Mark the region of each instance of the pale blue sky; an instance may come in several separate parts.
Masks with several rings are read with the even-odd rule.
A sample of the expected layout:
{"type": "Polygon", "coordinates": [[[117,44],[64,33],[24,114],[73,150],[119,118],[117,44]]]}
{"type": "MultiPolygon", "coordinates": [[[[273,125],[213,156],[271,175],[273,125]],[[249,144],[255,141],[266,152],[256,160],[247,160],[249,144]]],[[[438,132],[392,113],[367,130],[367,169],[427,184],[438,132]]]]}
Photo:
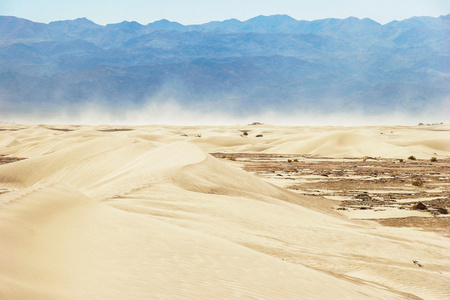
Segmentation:
{"type": "Polygon", "coordinates": [[[328,18],[345,18],[351,16],[362,18],[368,17],[383,24],[395,20],[401,20],[415,16],[436,16],[450,14],[450,0],[296,0],[158,0],[35,0],[0,0],[0,15],[16,16],[34,21],[47,23],[51,21],[74,19],[80,17],[85,17],[101,25],[120,22],[124,20],[136,21],[142,24],[147,24],[164,18],[172,21],[176,21],[185,25],[192,24],[200,24],[215,20],[221,21],[226,19],[235,18],[243,21],[258,15],[288,14],[296,19],[309,20],[328,18]]]}

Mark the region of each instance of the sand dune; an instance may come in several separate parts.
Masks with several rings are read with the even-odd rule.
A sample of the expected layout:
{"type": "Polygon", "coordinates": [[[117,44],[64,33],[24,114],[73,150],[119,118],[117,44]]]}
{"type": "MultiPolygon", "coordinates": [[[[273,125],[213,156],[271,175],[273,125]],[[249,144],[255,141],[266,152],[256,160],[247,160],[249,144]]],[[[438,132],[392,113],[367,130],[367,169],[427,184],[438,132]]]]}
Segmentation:
{"type": "Polygon", "coordinates": [[[450,156],[450,138],[446,126],[342,128],[251,126],[205,127],[145,126],[137,127],[19,125],[2,124],[0,130],[0,154],[25,159],[0,166],[0,299],[92,299],[203,298],[324,299],[403,298],[448,299],[450,278],[449,239],[438,235],[409,228],[383,227],[373,222],[352,220],[330,210],[326,200],[321,204],[271,184],[256,176],[241,170],[232,163],[210,157],[209,152],[253,152],[310,154],[330,156],[386,156],[403,159],[410,155],[426,158],[433,156],[446,157],[450,156]],[[424,268],[413,264],[414,259],[420,261],[424,268]]]}

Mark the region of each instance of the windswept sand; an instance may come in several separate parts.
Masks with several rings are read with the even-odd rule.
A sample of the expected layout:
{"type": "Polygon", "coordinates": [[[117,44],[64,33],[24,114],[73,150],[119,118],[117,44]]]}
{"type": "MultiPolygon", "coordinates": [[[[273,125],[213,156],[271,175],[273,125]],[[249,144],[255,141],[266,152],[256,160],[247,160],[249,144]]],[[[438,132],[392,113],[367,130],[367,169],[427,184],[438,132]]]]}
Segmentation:
{"type": "Polygon", "coordinates": [[[329,199],[299,194],[242,169],[239,162],[213,157],[209,153],[250,153],[312,155],[340,158],[365,156],[404,159],[411,155],[419,159],[448,159],[450,155],[450,125],[406,127],[279,127],[266,125],[209,127],[141,126],[90,126],[22,125],[0,124],[0,299],[206,299],[254,298],[271,299],[450,299],[450,239],[438,234],[407,227],[386,227],[372,221],[355,220],[331,208],[329,199]]]}

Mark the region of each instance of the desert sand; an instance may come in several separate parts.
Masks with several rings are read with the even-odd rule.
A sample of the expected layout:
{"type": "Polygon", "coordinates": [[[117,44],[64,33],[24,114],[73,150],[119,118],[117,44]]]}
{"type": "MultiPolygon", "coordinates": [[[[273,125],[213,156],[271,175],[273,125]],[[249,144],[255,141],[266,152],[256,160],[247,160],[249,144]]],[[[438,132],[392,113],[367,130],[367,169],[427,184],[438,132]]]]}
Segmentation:
{"type": "MultiPolygon", "coordinates": [[[[450,240],[448,236],[419,228],[384,226],[374,221],[378,214],[364,210],[338,210],[343,196],[313,195],[287,187],[295,181],[274,179],[254,170],[244,170],[246,163],[238,158],[229,159],[227,153],[278,155],[284,162],[286,155],[306,155],[320,164],[323,158],[339,160],[352,158],[360,162],[368,159],[406,159],[411,155],[424,162],[434,156],[440,164],[450,159],[450,126],[304,127],[280,127],[267,125],[215,126],[109,126],[0,124],[0,299],[298,299],[450,299],[450,240]]],[[[422,214],[428,213],[390,208],[388,217],[422,214]]],[[[433,186],[434,191],[448,192],[448,183],[433,186]]],[[[445,215],[427,214],[428,218],[449,218],[445,215]]],[[[450,170],[439,175],[447,183],[450,170]]],[[[324,192],[323,184],[317,189],[324,192]]]]}

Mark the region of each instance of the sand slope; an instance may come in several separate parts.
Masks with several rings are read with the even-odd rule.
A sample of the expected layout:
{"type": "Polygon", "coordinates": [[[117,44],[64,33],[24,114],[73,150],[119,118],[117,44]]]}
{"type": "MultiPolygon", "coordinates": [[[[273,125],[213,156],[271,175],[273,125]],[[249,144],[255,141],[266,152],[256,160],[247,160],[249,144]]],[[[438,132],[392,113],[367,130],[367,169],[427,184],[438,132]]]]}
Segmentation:
{"type": "Polygon", "coordinates": [[[0,133],[0,153],[28,159],[0,166],[0,268],[0,299],[53,299],[240,298],[379,299],[411,298],[446,299],[450,296],[450,263],[448,256],[450,240],[435,234],[412,229],[382,227],[374,223],[349,220],[304,198],[268,183],[225,162],[209,156],[208,152],[261,151],[279,153],[302,151],[324,155],[381,155],[386,152],[402,155],[449,155],[449,144],[442,127],[412,128],[371,128],[324,130],[317,128],[279,128],[270,126],[242,127],[174,127],[156,126],[125,128],[130,131],[112,131],[110,127],[2,125],[0,133]],[[389,132],[398,131],[397,136],[381,135],[378,131],[389,132]],[[418,260],[425,266],[419,269],[412,260],[418,260]],[[241,137],[241,130],[248,130],[249,136],[241,137]]]}

